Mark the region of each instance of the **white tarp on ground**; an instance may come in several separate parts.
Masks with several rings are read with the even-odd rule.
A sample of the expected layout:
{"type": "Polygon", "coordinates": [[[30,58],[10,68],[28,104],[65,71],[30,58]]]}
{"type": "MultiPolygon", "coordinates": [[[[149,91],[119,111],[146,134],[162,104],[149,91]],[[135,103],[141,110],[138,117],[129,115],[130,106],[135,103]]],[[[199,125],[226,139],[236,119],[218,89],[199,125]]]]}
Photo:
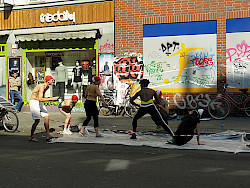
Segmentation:
{"type": "Polygon", "coordinates": [[[109,144],[117,144],[135,146],[146,146],[163,148],[176,149],[188,149],[207,150],[211,150],[229,152],[237,153],[240,152],[250,152],[250,148],[245,145],[250,144],[250,143],[245,137],[244,133],[241,133],[232,131],[228,131],[221,133],[206,135],[200,135],[200,142],[206,145],[198,145],[195,137],[189,142],[185,145],[181,146],[178,146],[170,144],[166,144],[167,141],[172,139],[170,138],[172,137],[164,135],[160,136],[139,134],[136,140],[131,140],[128,134],[115,133],[111,131],[101,131],[103,137],[99,138],[95,137],[94,129],[88,127],[89,134],[85,137],[81,137],[78,133],[74,133],[71,135],[64,135],[61,137],[54,139],[51,143],[57,143],[61,142],[68,143],[86,143],[109,144]]]}

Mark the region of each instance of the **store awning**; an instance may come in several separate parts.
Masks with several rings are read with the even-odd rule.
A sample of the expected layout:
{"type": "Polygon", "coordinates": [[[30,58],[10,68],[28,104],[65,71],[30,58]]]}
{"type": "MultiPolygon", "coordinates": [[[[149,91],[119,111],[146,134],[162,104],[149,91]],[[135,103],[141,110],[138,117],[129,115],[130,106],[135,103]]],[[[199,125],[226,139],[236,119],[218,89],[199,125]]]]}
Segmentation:
{"type": "Polygon", "coordinates": [[[47,41],[52,40],[75,39],[93,38],[96,38],[97,30],[92,30],[90,31],[86,31],[68,32],[62,32],[52,33],[34,34],[16,35],[16,41],[22,41],[20,42],[29,41],[41,41],[45,40],[47,41]]]}

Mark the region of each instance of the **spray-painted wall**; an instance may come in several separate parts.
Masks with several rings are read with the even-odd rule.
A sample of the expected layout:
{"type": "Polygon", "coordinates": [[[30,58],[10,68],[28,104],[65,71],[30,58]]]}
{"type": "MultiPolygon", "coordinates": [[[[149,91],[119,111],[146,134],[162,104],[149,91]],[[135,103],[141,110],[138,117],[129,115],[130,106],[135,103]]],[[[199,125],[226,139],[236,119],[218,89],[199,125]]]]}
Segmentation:
{"type": "Polygon", "coordinates": [[[226,50],[226,72],[227,84],[232,87],[235,88],[250,88],[250,18],[243,18],[241,19],[228,19],[227,22],[227,33],[226,38],[227,36],[226,43],[227,41],[226,50]]]}
{"type": "Polygon", "coordinates": [[[174,23],[166,24],[145,25],[143,31],[144,35],[143,42],[144,62],[145,66],[144,73],[144,77],[149,78],[151,83],[151,87],[159,89],[166,89],[162,91],[174,90],[176,92],[182,92],[189,91],[189,89],[196,89],[196,91],[202,92],[212,88],[217,89],[217,56],[216,21],[206,21],[204,22],[174,23]]]}

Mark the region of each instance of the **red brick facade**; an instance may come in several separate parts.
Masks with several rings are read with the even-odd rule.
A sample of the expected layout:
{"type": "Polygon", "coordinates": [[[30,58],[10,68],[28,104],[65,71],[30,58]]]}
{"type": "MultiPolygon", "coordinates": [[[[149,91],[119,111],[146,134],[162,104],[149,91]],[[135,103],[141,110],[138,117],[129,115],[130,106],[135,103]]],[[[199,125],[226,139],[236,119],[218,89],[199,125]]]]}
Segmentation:
{"type": "MultiPolygon", "coordinates": [[[[120,56],[126,52],[130,52],[143,53],[143,25],[148,24],[174,23],[179,22],[205,21],[212,20],[217,20],[217,41],[218,81],[217,80],[218,88],[218,92],[220,92],[222,86],[227,79],[223,76],[221,76],[221,71],[226,76],[226,19],[239,18],[245,18],[250,17],[250,0],[175,0],[114,0],[115,12],[115,55],[120,56]]],[[[171,100],[173,98],[173,94],[168,94],[171,100]]]]}

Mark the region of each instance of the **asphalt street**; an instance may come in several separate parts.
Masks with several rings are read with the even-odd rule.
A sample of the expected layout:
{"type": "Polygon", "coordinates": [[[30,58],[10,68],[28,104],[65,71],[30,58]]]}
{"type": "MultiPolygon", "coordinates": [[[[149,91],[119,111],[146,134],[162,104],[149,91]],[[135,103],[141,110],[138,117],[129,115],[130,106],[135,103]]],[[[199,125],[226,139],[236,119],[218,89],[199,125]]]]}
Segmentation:
{"type": "MultiPolygon", "coordinates": [[[[126,187],[146,188],[159,187],[240,187],[249,187],[250,170],[249,161],[249,153],[240,153],[236,154],[223,152],[192,150],[181,150],[163,149],[148,147],[140,147],[116,145],[90,144],[46,144],[45,140],[37,143],[27,141],[26,136],[10,135],[0,135],[0,164],[1,168],[0,173],[0,187],[34,187],[38,188],[51,187],[89,187],[93,188],[100,187],[104,188],[117,187],[121,188],[126,187]]],[[[36,137],[41,138],[40,133],[36,137]]]]}
{"type": "MultiPolygon", "coordinates": [[[[33,122],[30,113],[18,113],[20,124],[19,131],[15,133],[7,133],[0,129],[0,167],[1,165],[0,175],[1,187],[89,187],[93,188],[98,187],[137,187],[201,187],[249,187],[250,170],[249,161],[249,153],[239,153],[235,154],[231,153],[214,151],[165,149],[142,146],[138,147],[134,146],[94,144],[80,144],[58,143],[49,144],[45,142],[43,122],[42,120],[36,131],[36,137],[40,140],[37,143],[29,142],[28,137],[33,122]]],[[[117,117],[99,117],[100,128],[126,130],[131,130],[131,119],[126,117],[119,116],[117,117]]],[[[224,130],[233,130],[244,131],[250,133],[249,121],[249,117],[229,117],[224,120],[224,130]]],[[[221,128],[220,126],[222,121],[215,120],[201,121],[201,133],[213,133],[220,132],[221,128]]],[[[51,118],[50,127],[56,129],[55,134],[62,129],[64,117],[61,113],[51,113],[51,118]]],[[[138,127],[138,131],[146,131],[155,130],[156,127],[150,117],[145,117],[139,120],[138,127]]],[[[85,114],[75,113],[72,119],[72,125],[82,123],[85,118],[85,114]]],[[[170,126],[174,131],[180,121],[169,121],[170,126]]],[[[92,120],[89,125],[94,125],[92,120]]]]}

